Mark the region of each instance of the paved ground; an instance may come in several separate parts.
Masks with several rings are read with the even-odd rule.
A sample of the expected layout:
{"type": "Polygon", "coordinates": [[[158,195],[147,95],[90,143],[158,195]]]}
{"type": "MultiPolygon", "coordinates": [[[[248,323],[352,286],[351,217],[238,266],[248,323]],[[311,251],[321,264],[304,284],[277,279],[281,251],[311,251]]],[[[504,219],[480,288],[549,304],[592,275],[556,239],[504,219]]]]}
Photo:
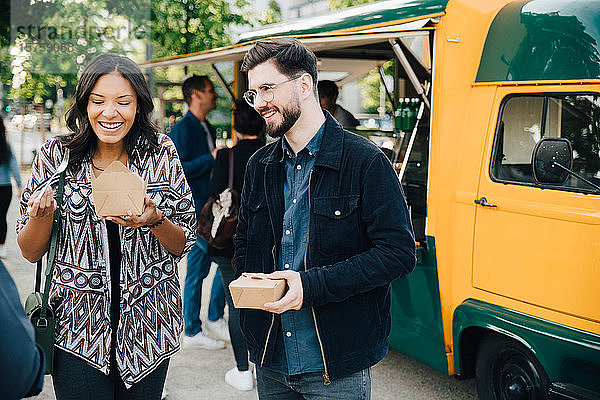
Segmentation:
{"type": "MultiPolygon", "coordinates": [[[[391,400],[408,399],[412,400],[451,399],[477,399],[474,380],[459,381],[438,372],[391,349],[389,353],[380,363],[373,367],[372,373],[373,379],[372,398],[378,400],[391,400]]],[[[172,358],[166,385],[169,400],[206,399],[216,400],[227,399],[256,399],[256,391],[244,392],[237,391],[226,384],[223,379],[225,372],[234,366],[234,359],[230,346],[223,350],[212,351],[206,350],[182,350],[172,358]]],[[[22,258],[16,246],[14,227],[17,211],[17,201],[13,201],[9,211],[9,230],[7,239],[8,255],[4,263],[16,282],[22,299],[32,291],[35,267],[22,258]]],[[[44,391],[36,398],[42,400],[55,399],[50,377],[46,377],[44,391]]],[[[185,277],[185,261],[180,267],[180,277],[185,277]]],[[[214,273],[214,263],[213,269],[205,283],[213,282],[211,277],[214,273]]],[[[204,289],[203,293],[208,294],[209,290],[204,289]]]]}

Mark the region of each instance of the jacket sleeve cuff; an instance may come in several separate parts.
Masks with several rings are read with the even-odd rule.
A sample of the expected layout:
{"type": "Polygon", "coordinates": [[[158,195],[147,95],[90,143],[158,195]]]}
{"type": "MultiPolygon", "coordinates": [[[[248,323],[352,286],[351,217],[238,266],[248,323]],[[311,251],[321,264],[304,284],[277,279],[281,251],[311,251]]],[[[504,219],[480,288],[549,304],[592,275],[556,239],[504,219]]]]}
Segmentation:
{"type": "Polygon", "coordinates": [[[304,271],[301,271],[300,274],[302,284],[303,294],[303,301],[302,308],[307,308],[312,306],[314,302],[313,296],[312,294],[313,292],[310,280],[309,281],[308,273],[304,271]]]}

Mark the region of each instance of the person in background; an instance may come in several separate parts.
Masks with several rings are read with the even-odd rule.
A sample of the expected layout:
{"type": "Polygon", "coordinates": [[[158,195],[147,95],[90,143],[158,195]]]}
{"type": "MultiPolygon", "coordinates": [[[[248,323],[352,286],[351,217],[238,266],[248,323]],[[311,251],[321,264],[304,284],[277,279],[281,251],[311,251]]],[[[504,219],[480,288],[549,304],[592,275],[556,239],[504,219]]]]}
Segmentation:
{"type": "MultiPolygon", "coordinates": [[[[264,121],[260,115],[243,100],[236,100],[234,107],[234,128],[236,132],[237,144],[230,149],[223,149],[217,152],[214,171],[210,182],[209,195],[218,194],[225,190],[228,186],[229,174],[229,154],[233,152],[233,188],[237,193],[241,194],[247,162],[254,153],[264,145],[264,121]]],[[[234,307],[231,295],[228,289],[234,274],[232,266],[234,247],[232,241],[230,246],[222,250],[218,250],[211,247],[208,253],[214,256],[222,278],[229,312],[228,324],[231,341],[236,362],[236,366],[225,374],[225,382],[239,390],[251,390],[253,386],[253,377],[249,369],[248,350],[240,329],[239,310],[234,307]]]]}
{"type": "Polygon", "coordinates": [[[13,151],[7,140],[6,133],[6,128],[3,119],[0,117],[0,258],[6,258],[7,254],[7,249],[5,245],[7,230],[7,213],[13,195],[11,177],[13,177],[17,185],[16,197],[20,197],[22,192],[22,185],[19,167],[13,151]]]}
{"type": "Polygon", "coordinates": [[[33,327],[26,316],[14,282],[2,262],[0,260],[0,320],[2,324],[0,331],[0,399],[7,400],[13,400],[38,395],[41,391],[43,386],[45,367],[44,352],[35,342],[33,327]]]}
{"type": "Polygon", "coordinates": [[[75,100],[67,114],[68,135],[47,139],[34,159],[30,177],[23,192],[17,224],[17,242],[25,258],[34,264],[48,251],[56,202],[52,188],[42,190],[48,182],[55,183],[59,178],[53,176],[69,148],[70,156],[65,176],[55,261],[49,300],[55,310],[56,330],[53,382],[56,400],[157,400],[161,398],[170,359],[180,348],[179,338],[183,328],[178,263],[195,243],[197,225],[193,199],[174,145],[169,137],[159,133],[151,121],[153,105],[149,88],[140,69],[130,58],[108,53],[94,57],[82,72],[75,90],[75,100]],[[136,215],[130,209],[126,216],[101,218],[96,213],[91,184],[92,174],[97,178],[112,162],[120,162],[148,183],[142,215],[136,215]]]}
{"type": "Polygon", "coordinates": [[[242,64],[242,71],[248,72],[249,89],[243,97],[266,120],[266,133],[278,140],[258,150],[248,162],[235,237],[234,269],[237,276],[245,272],[267,273],[270,279],[285,279],[288,290],[279,301],[264,303],[264,310],[240,309],[240,321],[252,361],[257,364],[257,386],[259,398],[271,400],[304,399],[369,399],[371,391],[371,367],[387,354],[390,328],[390,282],[413,271],[416,262],[414,237],[405,198],[394,170],[384,154],[369,140],[346,131],[325,111],[320,108],[317,91],[317,60],[315,55],[298,40],[287,38],[259,40],[246,54],[242,64]]]}
{"type": "Polygon", "coordinates": [[[338,104],[336,103],[339,93],[339,88],[335,82],[328,80],[323,80],[318,82],[318,91],[321,108],[328,111],[344,128],[349,129],[354,128],[360,124],[358,120],[348,111],[338,104]]]}
{"type": "Polygon", "coordinates": [[[167,134],[170,133],[170,132],[176,121],[176,116],[173,114],[171,114],[168,119],[168,123],[166,131],[167,134]]]}
{"type": "MultiPolygon", "coordinates": [[[[206,75],[198,76],[194,75],[186,79],[182,85],[183,96],[189,110],[172,128],[170,134],[179,154],[186,177],[191,187],[198,218],[208,198],[208,188],[218,149],[215,144],[216,132],[207,119],[208,112],[215,109],[218,96],[210,79],[206,75]]],[[[223,285],[220,274],[215,274],[212,284],[208,315],[208,320],[205,325],[208,331],[221,340],[215,340],[203,331],[200,316],[202,293],[202,284],[209,272],[211,263],[208,254],[208,243],[198,235],[195,244],[187,258],[187,270],[184,288],[184,311],[185,329],[183,339],[183,347],[195,347],[207,349],[221,349],[225,347],[223,340],[230,340],[227,325],[223,318],[225,302],[223,285]]]]}

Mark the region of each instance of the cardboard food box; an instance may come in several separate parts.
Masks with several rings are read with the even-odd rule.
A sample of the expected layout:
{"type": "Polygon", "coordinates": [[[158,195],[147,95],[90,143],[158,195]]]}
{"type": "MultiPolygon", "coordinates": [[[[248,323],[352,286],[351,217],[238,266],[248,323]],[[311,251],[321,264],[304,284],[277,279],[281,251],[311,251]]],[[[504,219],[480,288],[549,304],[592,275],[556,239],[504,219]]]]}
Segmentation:
{"type": "Polygon", "coordinates": [[[282,298],[286,288],[286,281],[282,279],[268,279],[266,274],[260,273],[244,273],[238,278],[230,283],[229,288],[235,308],[264,309],[264,303],[276,301],[282,298]]]}
{"type": "Polygon", "coordinates": [[[91,177],[92,192],[95,206],[96,214],[102,217],[109,216],[122,216],[127,215],[128,210],[132,210],[134,214],[138,215],[142,214],[144,207],[144,199],[146,192],[146,182],[138,175],[131,171],[119,161],[114,161],[96,178],[92,172],[91,177]]]}

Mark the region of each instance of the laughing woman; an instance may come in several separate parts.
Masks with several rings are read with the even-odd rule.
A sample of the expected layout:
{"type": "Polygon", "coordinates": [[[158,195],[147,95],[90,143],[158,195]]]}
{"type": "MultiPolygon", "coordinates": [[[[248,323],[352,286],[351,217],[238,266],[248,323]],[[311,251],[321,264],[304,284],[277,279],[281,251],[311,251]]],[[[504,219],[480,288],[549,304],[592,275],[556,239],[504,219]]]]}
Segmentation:
{"type": "Polygon", "coordinates": [[[38,153],[21,200],[21,216],[17,224],[18,242],[24,257],[34,263],[48,251],[53,211],[57,208],[52,189],[38,193],[59,166],[67,147],[70,152],[69,164],[66,172],[58,244],[50,297],[56,311],[55,363],[53,378],[56,399],[160,399],[170,358],[180,348],[178,339],[182,329],[182,307],[176,262],[194,245],[196,224],[193,200],[174,146],[168,136],[157,134],[150,120],[153,105],[148,86],[138,66],[128,58],[114,54],[103,54],[93,59],[83,72],[76,88],[75,102],[67,114],[68,135],[48,140],[38,153]],[[110,164],[117,159],[148,182],[143,214],[102,218],[96,215],[91,190],[91,175],[97,177],[110,164]]]}

